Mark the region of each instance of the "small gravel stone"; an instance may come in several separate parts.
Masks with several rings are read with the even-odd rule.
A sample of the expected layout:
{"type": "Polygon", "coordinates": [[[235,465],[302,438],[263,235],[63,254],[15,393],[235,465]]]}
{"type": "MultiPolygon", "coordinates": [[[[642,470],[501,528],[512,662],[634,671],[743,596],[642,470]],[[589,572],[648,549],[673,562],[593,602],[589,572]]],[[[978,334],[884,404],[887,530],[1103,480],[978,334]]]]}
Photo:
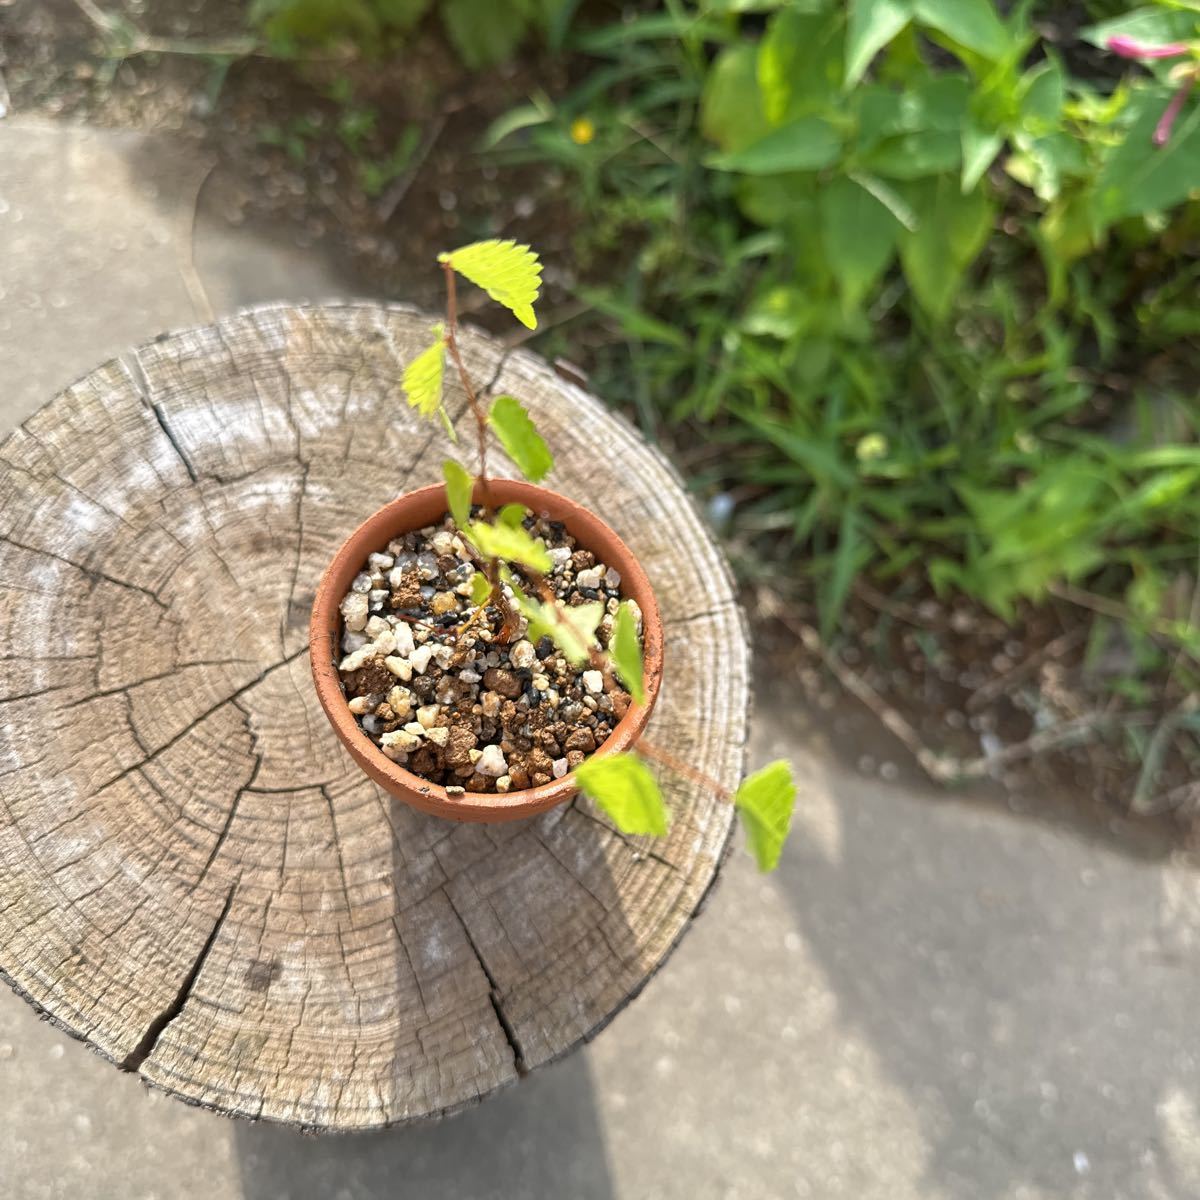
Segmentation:
{"type": "Polygon", "coordinates": [[[458,601],[454,594],[450,592],[443,591],[435,594],[432,599],[430,605],[432,611],[435,615],[440,616],[457,612],[458,608],[458,601]]]}
{"type": "Polygon", "coordinates": [[[603,690],[603,676],[601,672],[597,670],[590,670],[584,672],[582,677],[584,685],[588,691],[594,694],[600,694],[603,690]]]}
{"type": "Polygon", "coordinates": [[[368,557],[368,565],[375,571],[388,571],[395,565],[395,558],[392,554],[378,553],[371,553],[368,557]]]}
{"type": "Polygon", "coordinates": [[[450,729],[444,726],[435,726],[427,729],[426,734],[426,738],[435,745],[443,747],[447,744],[450,733],[450,729]]]}
{"type": "Polygon", "coordinates": [[[596,589],[600,587],[602,574],[601,568],[594,567],[579,572],[576,577],[575,583],[578,588],[583,589],[596,589]]]}
{"type": "Polygon", "coordinates": [[[567,774],[569,767],[567,757],[563,757],[554,760],[552,766],[553,774],[554,778],[561,778],[567,774]]]}
{"type": "Polygon", "coordinates": [[[410,664],[414,673],[423,676],[427,671],[430,659],[433,653],[433,647],[428,644],[423,644],[415,649],[409,657],[410,664]]]}
{"type": "Polygon", "coordinates": [[[369,604],[368,597],[358,590],[354,590],[343,599],[340,608],[346,628],[352,632],[358,632],[364,630],[369,616],[369,604]]]}
{"type": "Polygon", "coordinates": [[[521,693],[523,689],[520,681],[513,672],[495,667],[490,669],[484,674],[483,682],[486,687],[508,699],[516,699],[521,693]]]}
{"type": "Polygon", "coordinates": [[[508,765],[504,754],[499,745],[492,744],[485,747],[475,763],[475,769],[478,774],[498,778],[508,773],[508,765]]]}
{"type": "Polygon", "coordinates": [[[376,652],[373,646],[367,645],[343,658],[339,665],[339,670],[343,672],[355,672],[368,661],[376,657],[376,652]]]}
{"type": "Polygon", "coordinates": [[[411,663],[404,659],[397,656],[389,656],[384,659],[384,666],[396,676],[405,682],[412,680],[413,670],[411,663]]]}
{"type": "Polygon", "coordinates": [[[420,707],[417,711],[417,720],[424,729],[429,729],[435,725],[440,712],[440,706],[435,704],[420,707]]]}
{"type": "Polygon", "coordinates": [[[511,663],[515,668],[522,669],[532,668],[537,661],[537,655],[534,645],[527,640],[522,640],[515,643],[510,649],[509,657],[511,663]]]}
{"type": "Polygon", "coordinates": [[[384,746],[390,747],[406,751],[410,751],[417,748],[421,742],[421,738],[413,734],[406,729],[402,729],[383,734],[380,740],[384,746]]]}
{"type": "Polygon", "coordinates": [[[512,785],[511,777],[507,774],[497,777],[496,784],[496,790],[500,793],[505,793],[509,791],[512,785]]]}
{"type": "Polygon", "coordinates": [[[372,580],[370,575],[364,572],[356,576],[351,585],[351,591],[355,593],[359,593],[364,595],[370,591],[372,587],[372,580]]]}
{"type": "Polygon", "coordinates": [[[365,715],[371,711],[374,706],[371,704],[372,697],[368,696],[359,696],[351,699],[348,704],[349,711],[357,716],[365,715]]]}

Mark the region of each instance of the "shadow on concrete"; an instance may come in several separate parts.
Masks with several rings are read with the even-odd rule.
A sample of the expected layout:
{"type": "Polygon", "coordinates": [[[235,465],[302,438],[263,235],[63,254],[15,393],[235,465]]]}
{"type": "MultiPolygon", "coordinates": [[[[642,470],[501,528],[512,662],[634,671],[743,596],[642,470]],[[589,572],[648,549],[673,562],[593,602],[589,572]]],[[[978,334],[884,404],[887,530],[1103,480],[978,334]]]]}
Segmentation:
{"type": "Polygon", "coordinates": [[[1172,943],[1184,926],[1159,867],[1111,852],[1072,833],[1047,838],[1045,827],[867,780],[815,766],[816,820],[804,812],[776,879],[837,1000],[839,1024],[868,1044],[882,1074],[907,1096],[926,1148],[923,1195],[992,1200],[1026,1196],[1186,1197],[1196,1195],[1195,1139],[1199,1129],[1194,1094],[1197,1038],[1179,1036],[1194,1027],[1187,1013],[1197,983],[1194,948],[1172,943]]]}
{"type": "Polygon", "coordinates": [[[577,1053],[562,1062],[539,1071],[485,1103],[439,1123],[376,1133],[315,1138],[274,1126],[237,1125],[235,1143],[245,1200],[367,1200],[411,1196],[427,1200],[542,1200],[553,1196],[581,1200],[611,1200],[614,1192],[586,1054],[577,1053]]]}

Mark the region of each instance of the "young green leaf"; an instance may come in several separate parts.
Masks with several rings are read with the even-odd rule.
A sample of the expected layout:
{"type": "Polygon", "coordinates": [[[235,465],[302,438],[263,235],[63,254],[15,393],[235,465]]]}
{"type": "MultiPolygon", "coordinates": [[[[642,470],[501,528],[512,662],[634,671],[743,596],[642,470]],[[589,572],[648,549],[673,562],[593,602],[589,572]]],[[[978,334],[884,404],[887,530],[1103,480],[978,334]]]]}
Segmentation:
{"type": "Polygon", "coordinates": [[[429,417],[438,412],[442,403],[442,388],[445,352],[444,338],[444,326],[440,323],[433,327],[435,342],[415,357],[404,370],[402,384],[406,399],[422,416],[429,417]]]}
{"type": "Polygon", "coordinates": [[[796,792],[790,764],[784,760],[778,760],[746,778],[733,799],[746,827],[749,847],[761,871],[772,871],[777,865],[791,825],[796,792]]]}
{"type": "Polygon", "coordinates": [[[514,502],[502,506],[497,514],[497,521],[501,524],[514,528],[520,527],[529,511],[524,505],[514,502]]]}
{"type": "Polygon", "coordinates": [[[553,456],[522,405],[513,396],[503,395],[494,400],[488,419],[509,456],[528,480],[534,483],[539,483],[553,467],[553,456]]]}
{"type": "Polygon", "coordinates": [[[533,305],[538,297],[542,267],[537,255],[526,245],[520,245],[511,240],[493,239],[467,245],[452,252],[439,254],[438,261],[449,264],[454,270],[485,291],[494,300],[506,307],[529,329],[537,328],[533,305]]]}
{"type": "Polygon", "coordinates": [[[517,607],[530,624],[526,635],[530,641],[537,642],[542,636],[548,636],[573,666],[581,666],[589,660],[589,651],[595,643],[596,630],[604,614],[603,602],[590,602],[580,605],[557,609],[527,596],[508,572],[504,579],[513,591],[517,607]]]}
{"type": "Polygon", "coordinates": [[[534,538],[520,526],[515,528],[507,525],[476,522],[469,526],[467,532],[470,539],[486,557],[524,565],[541,574],[546,574],[551,570],[552,562],[542,541],[534,538]]]}
{"type": "Polygon", "coordinates": [[[474,481],[471,475],[457,461],[447,459],[443,464],[443,474],[446,486],[449,511],[460,530],[465,530],[470,522],[470,512],[474,481]]]}
{"type": "Polygon", "coordinates": [[[477,571],[471,578],[471,599],[473,604],[477,606],[484,604],[490,596],[492,591],[491,584],[483,572],[477,571]]]}
{"type": "Polygon", "coordinates": [[[669,814],[656,779],[643,761],[633,754],[619,753],[586,760],[575,768],[575,776],[582,790],[594,799],[599,806],[624,834],[663,836],[668,832],[669,814]]]}
{"type": "Polygon", "coordinates": [[[639,704],[645,701],[644,669],[641,645],[637,634],[636,621],[627,601],[619,606],[615,619],[610,648],[613,663],[619,676],[633,698],[639,704]]]}

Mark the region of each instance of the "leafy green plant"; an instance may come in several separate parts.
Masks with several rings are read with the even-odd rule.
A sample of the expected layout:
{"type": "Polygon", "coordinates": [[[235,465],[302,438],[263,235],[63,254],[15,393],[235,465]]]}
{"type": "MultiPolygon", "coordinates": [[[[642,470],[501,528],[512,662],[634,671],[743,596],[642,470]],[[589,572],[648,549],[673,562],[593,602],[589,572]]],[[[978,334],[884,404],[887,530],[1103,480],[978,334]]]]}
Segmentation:
{"type": "MultiPolygon", "coordinates": [[[[922,575],[942,593],[965,592],[1006,617],[1058,584],[1088,583],[1119,594],[1196,559],[1196,501],[1158,451],[1194,449],[1198,414],[1187,396],[1195,366],[1186,294],[1196,275],[1196,214],[1183,204],[1200,184],[1200,100],[1185,94],[1165,145],[1153,136],[1186,81],[1170,77],[1186,59],[1153,59],[1125,71],[1113,52],[1099,74],[1079,72],[1080,49],[1042,40],[1030,3],[1001,8],[987,0],[823,0],[743,6],[711,0],[641,17],[578,40],[602,65],[561,104],[541,97],[499,122],[491,135],[502,156],[550,160],[573,174],[587,217],[579,255],[605,265],[603,282],[583,297],[624,336],[602,341],[593,370],[603,391],[634,396],[642,422],[704,422],[723,457],[696,479],[736,501],[735,534],[777,563],[786,556],[812,579],[826,636],[832,636],[856,577],[922,575]],[[628,244],[637,247],[623,274],[607,265],[628,244]]],[[[1172,4],[1117,19],[1169,18],[1178,39],[1194,38],[1195,8],[1172,4]]],[[[1101,50],[1128,25],[1100,24],[1085,34],[1101,50]]]]}
{"type": "MultiPolygon", "coordinates": [[[[488,240],[438,255],[447,283],[446,319],[433,327],[431,343],[406,366],[402,379],[406,399],[424,418],[441,418],[453,439],[454,433],[444,407],[443,388],[447,358],[456,370],[475,421],[478,469],[475,477],[456,460],[446,460],[443,470],[448,509],[459,533],[474,550],[482,566],[472,599],[477,613],[494,605],[504,616],[500,637],[508,637],[524,620],[530,640],[549,637],[568,660],[600,672],[611,691],[619,681],[637,704],[645,700],[644,669],[637,614],[627,600],[618,608],[607,650],[595,637],[605,609],[599,601],[564,607],[545,578],[553,566],[543,543],[527,531],[525,506],[510,504],[497,511],[489,496],[488,439],[493,432],[523,476],[537,483],[553,468],[553,456],[522,402],[507,394],[488,402],[469,377],[458,343],[457,275],[461,275],[506,308],[528,328],[537,328],[534,307],[540,288],[542,266],[533,250],[512,241],[488,240]],[[483,502],[479,516],[471,509],[477,485],[483,502]]],[[[624,833],[662,836],[668,831],[669,813],[659,785],[644,756],[695,779],[695,773],[658,748],[642,742],[641,753],[616,753],[590,758],[576,768],[578,782],[624,833]]],[[[779,761],[752,775],[733,794],[706,776],[699,780],[734,803],[746,824],[750,848],[763,871],[775,868],[790,825],[795,792],[788,764],[779,761]]]]}
{"type": "Polygon", "coordinates": [[[508,60],[527,37],[537,31],[554,46],[560,46],[579,0],[447,0],[435,6],[431,0],[253,0],[248,13],[251,23],[261,30],[274,53],[291,57],[307,49],[347,44],[373,54],[411,33],[435,7],[447,36],[467,68],[480,69],[508,60]]]}

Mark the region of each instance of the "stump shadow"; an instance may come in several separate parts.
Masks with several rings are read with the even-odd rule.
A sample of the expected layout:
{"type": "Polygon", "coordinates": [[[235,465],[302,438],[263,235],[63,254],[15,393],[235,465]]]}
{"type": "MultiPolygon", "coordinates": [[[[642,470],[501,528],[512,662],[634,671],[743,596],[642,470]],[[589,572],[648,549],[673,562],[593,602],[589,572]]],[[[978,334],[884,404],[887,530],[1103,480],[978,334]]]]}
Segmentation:
{"type": "Polygon", "coordinates": [[[313,1137],[276,1126],[236,1125],[235,1146],[245,1200],[381,1200],[410,1195],[425,1200],[539,1200],[549,1197],[570,1197],[574,1200],[610,1200],[615,1194],[587,1055],[578,1053],[537,1073],[479,1105],[441,1122],[373,1133],[313,1137]]]}

